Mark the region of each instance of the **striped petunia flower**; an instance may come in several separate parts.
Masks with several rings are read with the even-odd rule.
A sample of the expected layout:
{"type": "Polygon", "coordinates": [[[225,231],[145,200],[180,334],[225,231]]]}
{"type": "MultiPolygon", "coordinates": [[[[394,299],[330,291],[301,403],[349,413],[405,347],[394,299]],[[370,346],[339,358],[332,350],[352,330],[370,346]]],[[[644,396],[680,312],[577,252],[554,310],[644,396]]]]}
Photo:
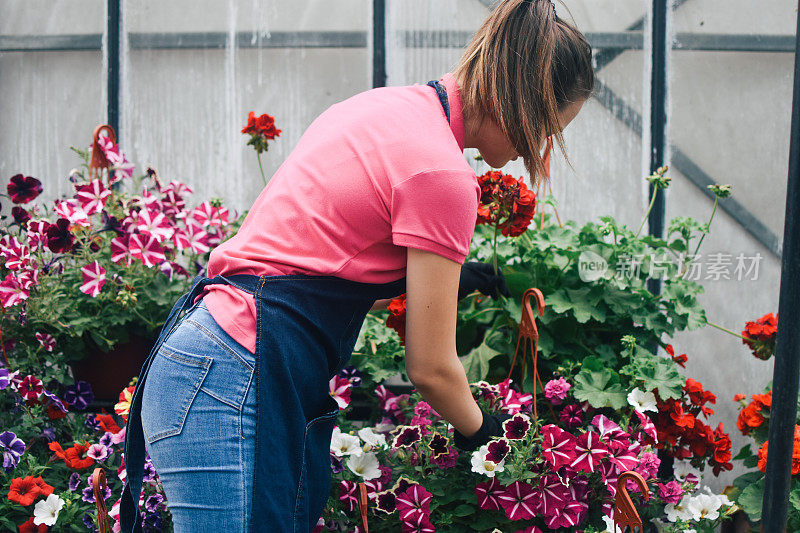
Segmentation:
{"type": "Polygon", "coordinates": [[[47,352],[52,352],[56,345],[55,339],[52,335],[44,333],[36,332],[35,337],[47,352]]]}
{"type": "Polygon", "coordinates": [[[106,281],[106,271],[96,260],[91,263],[86,265],[81,268],[84,283],[80,287],[80,291],[92,297],[97,297],[106,281]]]}
{"type": "Polygon", "coordinates": [[[84,212],[89,215],[102,211],[105,206],[107,198],[111,195],[111,191],[103,185],[102,180],[96,179],[87,184],[76,186],[76,198],[84,212]]]}
{"type": "Polygon", "coordinates": [[[2,451],[3,457],[3,467],[7,473],[12,471],[18,464],[21,456],[24,452],[26,448],[25,442],[18,438],[15,433],[9,431],[0,432],[0,451],[2,451]]]}

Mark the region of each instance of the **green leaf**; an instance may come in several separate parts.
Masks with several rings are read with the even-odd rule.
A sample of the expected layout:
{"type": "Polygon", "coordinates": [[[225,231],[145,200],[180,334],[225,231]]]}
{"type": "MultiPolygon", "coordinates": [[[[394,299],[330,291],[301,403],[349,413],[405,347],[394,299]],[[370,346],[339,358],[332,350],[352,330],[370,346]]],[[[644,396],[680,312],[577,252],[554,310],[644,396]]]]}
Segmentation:
{"type": "Polygon", "coordinates": [[[796,511],[800,511],[800,489],[795,489],[790,492],[789,500],[791,504],[796,511]]]}
{"type": "Polygon", "coordinates": [[[483,342],[462,359],[462,363],[464,367],[468,380],[471,382],[483,380],[489,372],[489,363],[491,359],[502,353],[492,348],[483,342]]]}
{"type": "Polygon", "coordinates": [[[461,504],[452,511],[453,515],[460,517],[468,516],[471,514],[475,513],[475,509],[473,506],[465,504],[461,504]]]}
{"type": "Polygon", "coordinates": [[[600,371],[595,371],[583,370],[576,375],[575,380],[576,385],[574,391],[575,398],[581,401],[586,401],[595,408],[610,407],[614,409],[620,409],[627,404],[627,394],[618,382],[618,376],[607,368],[600,371]]]}
{"type": "Polygon", "coordinates": [[[761,518],[761,514],[763,502],[763,497],[764,481],[762,478],[760,481],[746,486],[743,490],[736,502],[748,516],[751,521],[759,521],[761,518]]]}
{"type": "Polygon", "coordinates": [[[732,460],[743,460],[754,455],[751,449],[750,444],[746,444],[735,457],[732,458],[732,460]]]}
{"type": "Polygon", "coordinates": [[[672,361],[666,359],[653,357],[653,363],[642,367],[639,372],[634,377],[644,382],[644,390],[649,391],[657,389],[659,396],[663,399],[680,397],[682,387],[684,380],[674,367],[672,361]]]}

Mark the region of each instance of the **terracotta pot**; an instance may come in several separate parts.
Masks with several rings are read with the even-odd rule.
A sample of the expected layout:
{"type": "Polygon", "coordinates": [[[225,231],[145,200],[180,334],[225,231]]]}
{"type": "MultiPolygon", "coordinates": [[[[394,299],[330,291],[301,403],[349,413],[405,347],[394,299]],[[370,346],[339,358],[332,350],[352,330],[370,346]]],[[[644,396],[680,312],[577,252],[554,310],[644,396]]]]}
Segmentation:
{"type": "Polygon", "coordinates": [[[84,358],[70,363],[76,380],[87,381],[91,386],[95,395],[95,401],[116,403],[120,392],[127,386],[131,379],[139,375],[142,366],[155,342],[151,339],[131,333],[130,340],[117,346],[108,352],[103,352],[95,345],[87,344],[88,355],[84,358]]]}

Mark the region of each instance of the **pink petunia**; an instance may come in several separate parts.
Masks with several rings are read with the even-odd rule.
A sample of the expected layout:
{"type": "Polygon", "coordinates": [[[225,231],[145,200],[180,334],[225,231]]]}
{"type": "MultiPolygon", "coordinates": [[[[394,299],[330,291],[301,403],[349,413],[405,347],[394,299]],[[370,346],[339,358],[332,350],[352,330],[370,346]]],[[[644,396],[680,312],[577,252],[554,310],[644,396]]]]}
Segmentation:
{"type": "Polygon", "coordinates": [[[99,294],[106,281],[106,271],[96,260],[91,263],[86,265],[81,268],[84,283],[80,287],[80,291],[92,297],[97,297],[99,294]]]}
{"type": "Polygon", "coordinates": [[[555,470],[561,466],[571,464],[575,459],[576,455],[575,450],[577,442],[573,435],[552,424],[541,427],[541,432],[544,438],[542,444],[542,453],[545,459],[555,470]]]}
{"type": "Polygon", "coordinates": [[[10,270],[15,271],[26,267],[30,260],[30,250],[28,246],[22,245],[15,237],[11,237],[4,243],[0,243],[0,257],[5,258],[5,266],[10,270]]]}
{"type": "Polygon", "coordinates": [[[554,405],[560,405],[566,397],[569,390],[570,390],[571,386],[562,376],[557,379],[550,380],[544,387],[544,393],[546,398],[554,405]]]}
{"type": "Polygon", "coordinates": [[[339,487],[339,500],[343,502],[346,510],[348,511],[352,511],[358,506],[357,488],[357,484],[351,481],[341,480],[339,487]]]}
{"type": "Polygon", "coordinates": [[[110,242],[111,256],[111,261],[118,264],[124,260],[126,265],[130,266],[133,260],[133,256],[130,251],[130,239],[128,235],[125,235],[120,237],[116,237],[110,242]]]}
{"type": "Polygon", "coordinates": [[[17,390],[24,400],[29,400],[31,401],[36,400],[41,396],[43,389],[42,381],[32,375],[27,375],[20,382],[17,390]]]}
{"type": "Polygon", "coordinates": [[[527,520],[531,519],[536,515],[535,510],[537,503],[541,498],[541,494],[532,486],[526,483],[520,482],[514,482],[506,488],[504,492],[498,497],[500,504],[503,508],[507,517],[511,520],[527,520]]]}
{"type": "Polygon", "coordinates": [[[647,436],[652,439],[654,443],[657,443],[657,431],[655,426],[649,416],[634,409],[634,411],[641,425],[642,432],[647,436]]]}
{"type": "Polygon", "coordinates": [[[634,469],[639,463],[638,453],[642,445],[637,442],[625,442],[621,440],[611,440],[606,447],[609,453],[608,458],[610,462],[614,465],[619,473],[634,469]]]}
{"type": "Polygon", "coordinates": [[[212,206],[207,200],[194,209],[191,214],[192,218],[200,223],[203,228],[214,226],[218,227],[228,224],[229,210],[224,207],[218,207],[212,206]]]}
{"type": "Polygon", "coordinates": [[[98,462],[102,461],[108,457],[109,451],[107,447],[101,444],[97,443],[91,445],[86,452],[86,456],[91,458],[98,462]]]}
{"type": "Polygon", "coordinates": [[[579,436],[576,440],[575,449],[575,458],[569,465],[577,470],[588,472],[594,472],[600,460],[608,454],[606,447],[601,441],[599,435],[591,431],[587,431],[579,436]]]}
{"type": "Polygon", "coordinates": [[[419,484],[413,484],[401,493],[396,495],[396,505],[401,521],[405,521],[416,514],[417,512],[421,512],[426,515],[430,516],[430,503],[432,499],[432,494],[419,484]]]}
{"type": "Polygon", "coordinates": [[[541,478],[538,488],[540,497],[537,506],[537,511],[544,515],[551,515],[556,508],[563,507],[571,497],[571,493],[568,487],[562,483],[559,477],[555,474],[547,474],[541,478]]]}
{"type": "Polygon", "coordinates": [[[350,381],[337,375],[335,375],[329,382],[329,394],[336,402],[340,409],[346,408],[350,404],[351,385],[350,381]]]}
{"type": "Polygon", "coordinates": [[[171,238],[175,231],[168,219],[162,212],[153,211],[146,208],[139,211],[136,220],[136,228],[140,234],[154,238],[156,242],[161,243],[171,238]]]}
{"type": "Polygon", "coordinates": [[[134,234],[129,237],[128,244],[129,252],[132,257],[138,259],[147,267],[152,267],[157,265],[166,259],[164,250],[158,243],[155,237],[134,234]]]}
{"type": "Polygon", "coordinates": [[[4,308],[12,307],[27,299],[29,295],[29,291],[24,287],[13,273],[8,273],[5,278],[0,284],[0,305],[4,308]]]}
{"type": "Polygon", "coordinates": [[[59,217],[67,219],[71,225],[75,225],[85,227],[91,226],[88,215],[79,204],[77,200],[56,200],[53,210],[59,215],[59,217]]]}
{"type": "Polygon", "coordinates": [[[601,437],[613,437],[625,433],[620,426],[606,417],[605,415],[599,414],[592,419],[592,423],[598,430],[601,437]]]}
{"type": "Polygon", "coordinates": [[[435,533],[435,528],[431,523],[428,515],[418,510],[407,513],[406,518],[401,521],[401,527],[402,533],[435,533]]]}
{"type": "Polygon", "coordinates": [[[99,136],[98,143],[107,160],[112,166],[114,172],[109,174],[109,185],[114,183],[124,178],[132,179],[132,174],[135,167],[127,161],[125,155],[120,152],[118,146],[106,136],[99,136]]]}
{"type": "Polygon", "coordinates": [[[501,410],[506,413],[512,415],[518,413],[532,405],[533,397],[531,394],[517,392],[510,388],[511,380],[506,379],[498,384],[499,391],[501,402],[501,410]]]}
{"type": "Polygon", "coordinates": [[[480,508],[486,510],[499,510],[501,507],[499,496],[505,492],[505,489],[496,478],[492,478],[491,480],[479,483],[475,486],[475,493],[477,497],[480,508]]]}
{"type": "Polygon", "coordinates": [[[56,345],[55,339],[52,335],[44,333],[36,332],[35,337],[39,342],[44,349],[48,352],[52,352],[56,345]]]}
{"type": "Polygon", "coordinates": [[[111,194],[110,190],[104,186],[101,180],[95,179],[88,184],[76,186],[76,197],[83,211],[88,215],[100,212],[105,206],[107,199],[111,194]]]}

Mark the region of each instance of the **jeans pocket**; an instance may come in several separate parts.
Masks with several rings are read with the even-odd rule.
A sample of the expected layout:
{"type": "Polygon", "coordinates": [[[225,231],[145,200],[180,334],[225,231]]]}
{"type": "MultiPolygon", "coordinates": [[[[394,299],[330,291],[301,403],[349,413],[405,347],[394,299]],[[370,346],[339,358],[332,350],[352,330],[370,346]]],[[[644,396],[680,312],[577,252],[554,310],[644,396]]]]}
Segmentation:
{"type": "Polygon", "coordinates": [[[181,433],[188,411],[207,375],[213,358],[174,351],[163,344],[156,354],[149,369],[142,393],[142,424],[147,442],[151,444],[155,441],[181,433]]]}
{"type": "Polygon", "coordinates": [[[310,421],[306,426],[304,437],[303,454],[303,461],[298,489],[294,520],[294,531],[309,531],[314,528],[322,512],[330,494],[331,475],[330,458],[330,444],[333,430],[339,411],[335,401],[331,399],[330,411],[310,421]]]}

